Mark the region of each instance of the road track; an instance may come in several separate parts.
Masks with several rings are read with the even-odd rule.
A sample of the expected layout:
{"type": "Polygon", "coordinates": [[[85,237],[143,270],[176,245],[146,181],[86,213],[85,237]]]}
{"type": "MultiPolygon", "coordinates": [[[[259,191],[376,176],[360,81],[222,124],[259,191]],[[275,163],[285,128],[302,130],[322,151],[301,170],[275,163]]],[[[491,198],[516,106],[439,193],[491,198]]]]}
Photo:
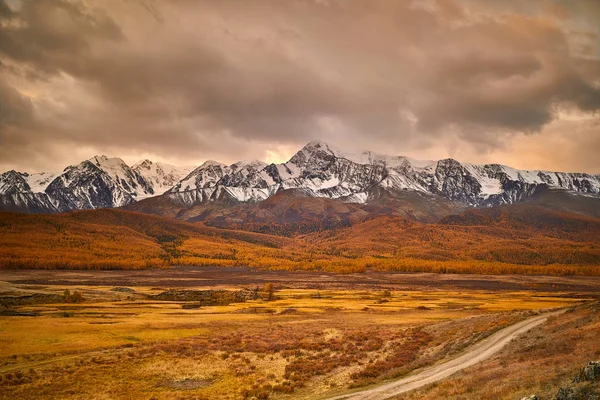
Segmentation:
{"type": "Polygon", "coordinates": [[[391,398],[399,394],[413,390],[447,378],[457,372],[490,358],[501,350],[511,341],[518,336],[544,323],[551,316],[565,312],[561,310],[529,318],[499,330],[490,336],[467,349],[466,353],[456,358],[438,365],[431,366],[414,375],[381,385],[370,389],[330,398],[326,400],[382,400],[391,398]]]}

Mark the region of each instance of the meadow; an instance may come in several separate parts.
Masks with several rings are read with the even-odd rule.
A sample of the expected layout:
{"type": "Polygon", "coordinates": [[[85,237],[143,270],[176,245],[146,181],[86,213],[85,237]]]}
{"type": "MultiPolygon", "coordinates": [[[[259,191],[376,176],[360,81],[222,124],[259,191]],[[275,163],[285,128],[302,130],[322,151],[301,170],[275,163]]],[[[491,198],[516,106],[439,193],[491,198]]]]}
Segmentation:
{"type": "Polygon", "coordinates": [[[0,289],[0,398],[20,399],[137,398],[170,399],[315,399],[356,390],[405,375],[421,368],[455,356],[466,348],[500,328],[545,310],[566,307],[577,307],[590,301],[594,293],[577,294],[560,291],[465,289],[450,286],[437,290],[388,286],[356,289],[356,285],[331,289],[275,283],[271,295],[266,284],[258,288],[238,285],[168,287],[162,286],[131,285],[137,275],[131,271],[127,287],[107,285],[64,271],[57,279],[71,279],[68,284],[26,282],[18,272],[3,271],[0,289]],[[210,290],[212,294],[243,291],[256,293],[256,298],[242,302],[207,305],[190,297],[210,290]],[[184,296],[187,300],[156,300],[168,295],[184,296]],[[77,291],[84,299],[70,301],[77,291]],[[44,296],[55,296],[51,303],[44,296]]]}

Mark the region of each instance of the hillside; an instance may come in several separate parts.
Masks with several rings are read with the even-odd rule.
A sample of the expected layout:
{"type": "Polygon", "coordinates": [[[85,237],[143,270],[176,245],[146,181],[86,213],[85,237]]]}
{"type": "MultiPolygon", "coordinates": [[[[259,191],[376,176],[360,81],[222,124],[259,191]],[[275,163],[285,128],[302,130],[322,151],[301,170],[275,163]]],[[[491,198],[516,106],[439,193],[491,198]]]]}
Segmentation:
{"type": "Polygon", "coordinates": [[[309,235],[303,237],[315,251],[352,259],[367,260],[371,268],[383,270],[454,272],[519,273],[525,271],[540,273],[554,273],[551,271],[562,271],[566,273],[589,273],[596,274],[600,272],[600,221],[573,216],[538,212],[539,217],[552,216],[555,222],[552,226],[527,226],[509,211],[496,220],[477,223],[470,219],[474,212],[455,218],[452,224],[421,224],[394,217],[383,217],[362,223],[349,228],[309,235]],[[585,266],[579,271],[571,267],[585,266]],[[460,217],[466,222],[462,225],[460,217]]]}
{"type": "Polygon", "coordinates": [[[600,275],[600,220],[578,214],[559,212],[534,204],[474,210],[450,217],[437,224],[428,224],[396,216],[381,216],[345,226],[298,236],[293,238],[211,227],[198,223],[190,223],[152,215],[115,210],[82,211],[56,215],[35,215],[0,213],[0,268],[138,269],[179,265],[244,266],[266,269],[359,272],[369,269],[386,271],[485,273],[563,274],[600,275]]]}
{"type": "Polygon", "coordinates": [[[227,259],[232,257],[231,248],[276,248],[286,243],[286,239],[245,232],[224,231],[174,220],[167,218],[114,210],[104,209],[91,211],[81,211],[55,215],[35,215],[1,212],[0,217],[0,268],[42,268],[47,269],[62,268],[85,269],[134,269],[160,267],[166,267],[185,256],[180,248],[184,243],[193,239],[207,257],[227,259]],[[222,252],[227,248],[229,253],[222,252]]]}
{"type": "Polygon", "coordinates": [[[266,200],[256,203],[213,201],[188,206],[180,204],[168,196],[153,197],[129,204],[121,209],[125,210],[160,215],[191,222],[202,222],[206,225],[226,229],[234,229],[288,236],[293,236],[347,226],[381,216],[396,216],[420,222],[434,223],[446,217],[468,209],[465,205],[432,195],[413,191],[391,191],[374,187],[369,190],[370,201],[366,204],[348,203],[323,197],[314,197],[302,189],[281,190],[266,200]]]}

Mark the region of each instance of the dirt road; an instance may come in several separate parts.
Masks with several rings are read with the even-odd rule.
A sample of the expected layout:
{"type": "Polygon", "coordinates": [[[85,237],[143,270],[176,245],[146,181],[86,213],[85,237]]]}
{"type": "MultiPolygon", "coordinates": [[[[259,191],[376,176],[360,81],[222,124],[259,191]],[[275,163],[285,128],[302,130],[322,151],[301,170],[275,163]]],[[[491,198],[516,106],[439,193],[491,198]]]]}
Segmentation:
{"type": "Polygon", "coordinates": [[[416,389],[440,380],[491,357],[499,351],[517,336],[530,330],[535,327],[544,323],[550,316],[559,314],[565,311],[557,311],[533,317],[507,327],[497,332],[468,349],[466,353],[459,357],[439,365],[432,366],[415,375],[375,387],[371,389],[331,398],[327,400],[379,400],[388,399],[401,393],[416,389]]]}

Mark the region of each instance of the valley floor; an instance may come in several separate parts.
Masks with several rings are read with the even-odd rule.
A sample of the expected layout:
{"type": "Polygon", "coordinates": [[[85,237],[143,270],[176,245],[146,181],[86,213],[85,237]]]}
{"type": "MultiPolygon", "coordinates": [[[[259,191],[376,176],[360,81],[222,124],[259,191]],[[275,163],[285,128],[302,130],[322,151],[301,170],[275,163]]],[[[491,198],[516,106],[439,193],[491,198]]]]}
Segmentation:
{"type": "Polygon", "coordinates": [[[528,394],[549,395],[588,361],[600,357],[597,339],[600,328],[598,298],[600,279],[583,277],[503,276],[374,273],[343,275],[254,271],[238,268],[177,268],[135,271],[56,271],[0,270],[0,399],[152,398],[157,399],[305,399],[326,398],[372,387],[454,358],[499,329],[545,311],[565,308],[569,310],[518,338],[492,358],[433,385],[401,395],[401,399],[440,398],[496,398],[517,399],[528,394]],[[206,305],[193,298],[199,293],[216,296],[220,290],[254,294],[254,298],[241,302],[206,305]],[[73,296],[64,297],[64,290],[81,293],[85,301],[78,304],[73,296]],[[270,301],[267,284],[272,283],[274,291],[270,301]]]}
{"type": "Polygon", "coordinates": [[[0,282],[6,282],[17,285],[26,285],[105,286],[142,286],[184,288],[224,288],[243,287],[252,288],[272,282],[280,288],[321,289],[422,290],[438,290],[442,289],[512,291],[524,290],[534,292],[550,292],[597,293],[600,288],[600,276],[499,275],[418,273],[386,272],[367,271],[363,273],[341,274],[321,272],[289,271],[273,271],[234,267],[171,267],[167,269],[160,268],[139,270],[64,270],[0,269],[0,282]]]}

